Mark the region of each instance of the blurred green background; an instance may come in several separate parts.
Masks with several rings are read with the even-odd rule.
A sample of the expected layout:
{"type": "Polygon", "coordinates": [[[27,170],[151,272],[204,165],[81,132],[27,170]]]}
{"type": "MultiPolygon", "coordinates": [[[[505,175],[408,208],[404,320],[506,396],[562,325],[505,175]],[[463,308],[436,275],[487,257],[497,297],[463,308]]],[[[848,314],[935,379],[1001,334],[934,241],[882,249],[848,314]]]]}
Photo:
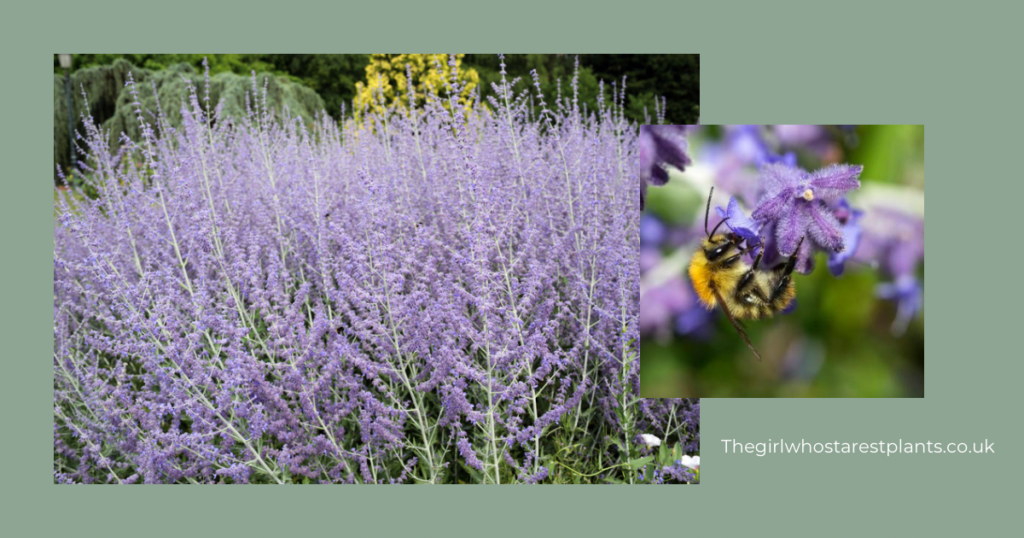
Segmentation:
{"type": "MultiPolygon", "coordinates": [[[[765,360],[758,362],[722,314],[715,310],[703,335],[683,334],[671,329],[642,335],[640,369],[642,397],[924,397],[924,311],[922,307],[903,331],[894,328],[898,303],[876,297],[876,286],[892,279],[870,261],[847,262],[845,273],[837,277],[828,272],[826,255],[818,253],[813,273],[796,276],[797,306],[793,312],[767,320],[745,322],[747,332],[765,360]]],[[[924,126],[850,126],[846,129],[829,129],[829,143],[808,148],[794,147],[801,167],[811,170],[833,161],[864,165],[861,188],[849,197],[854,209],[879,205],[902,208],[920,218],[923,243],[924,126]]],[[[661,263],[675,254],[687,263],[699,240],[709,185],[718,183],[727,132],[727,128],[702,128],[690,135],[690,155],[695,165],[683,172],[673,170],[668,186],[648,189],[648,214],[665,225],[669,244],[660,246],[661,263]],[[714,153],[717,162],[708,165],[706,156],[714,153]]],[[[768,146],[780,152],[787,150],[764,127],[768,146]]],[[[924,272],[923,251],[915,273],[923,289],[924,272]]],[[[745,172],[756,179],[756,168],[748,165],[745,172]]]]}

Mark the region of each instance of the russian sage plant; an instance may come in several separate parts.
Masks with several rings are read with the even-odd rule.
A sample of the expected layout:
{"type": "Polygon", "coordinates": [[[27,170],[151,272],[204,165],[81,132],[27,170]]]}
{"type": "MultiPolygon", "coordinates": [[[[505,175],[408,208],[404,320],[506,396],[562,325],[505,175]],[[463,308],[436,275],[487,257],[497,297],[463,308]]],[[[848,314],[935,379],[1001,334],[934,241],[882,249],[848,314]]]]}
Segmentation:
{"type": "MultiPolygon", "coordinates": [[[[254,74],[246,118],[236,121],[222,114],[203,88],[192,88],[190,101],[135,108],[141,139],[123,137],[116,152],[87,114],[78,140],[80,161],[93,196],[63,196],[54,239],[54,467],[55,483],[479,483],[650,482],[650,457],[641,435],[655,435],[688,456],[699,452],[699,402],[638,399],[638,213],[636,205],[638,126],[623,119],[621,92],[592,111],[577,105],[576,93],[553,99],[504,78],[496,98],[468,109],[448,101],[461,94],[454,60],[447,65],[446,87],[427,94],[425,105],[410,109],[381,101],[340,126],[326,115],[303,119],[269,107],[254,74]],[[162,109],[180,105],[182,125],[172,128],[162,109]]],[[[695,475],[668,461],[657,481],[692,482],[695,475]]]]}

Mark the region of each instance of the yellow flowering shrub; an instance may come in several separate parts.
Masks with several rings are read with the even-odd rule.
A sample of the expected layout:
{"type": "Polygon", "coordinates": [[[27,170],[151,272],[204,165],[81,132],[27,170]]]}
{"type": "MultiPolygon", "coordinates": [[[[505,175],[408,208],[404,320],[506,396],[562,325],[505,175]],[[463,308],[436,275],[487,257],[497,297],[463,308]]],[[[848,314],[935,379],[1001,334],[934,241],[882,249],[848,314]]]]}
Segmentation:
{"type": "MultiPolygon", "coordinates": [[[[428,94],[435,94],[441,97],[446,108],[449,106],[447,99],[452,67],[449,66],[449,56],[444,54],[372,54],[366,69],[366,83],[357,83],[354,112],[358,116],[364,108],[381,113],[385,107],[395,104],[403,110],[420,105],[425,102],[428,94]],[[414,104],[409,102],[409,87],[410,81],[406,69],[407,64],[411,72],[414,104]],[[443,75],[437,71],[437,63],[441,66],[443,75]]],[[[472,110],[473,103],[470,97],[471,93],[479,84],[479,75],[473,68],[462,69],[463,54],[457,54],[456,59],[457,77],[460,87],[457,101],[468,115],[472,110]]]]}

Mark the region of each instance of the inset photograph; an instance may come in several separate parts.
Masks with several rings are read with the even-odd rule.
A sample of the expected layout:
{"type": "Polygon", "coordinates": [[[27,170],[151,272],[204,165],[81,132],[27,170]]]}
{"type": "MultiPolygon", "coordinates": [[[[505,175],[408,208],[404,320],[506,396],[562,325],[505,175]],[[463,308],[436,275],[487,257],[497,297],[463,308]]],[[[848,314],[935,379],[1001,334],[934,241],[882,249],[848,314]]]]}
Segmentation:
{"type": "Polygon", "coordinates": [[[742,125],[722,126],[646,125],[641,128],[638,156],[640,188],[640,394],[644,397],[924,397],[924,127],[919,125],[742,125]]]}

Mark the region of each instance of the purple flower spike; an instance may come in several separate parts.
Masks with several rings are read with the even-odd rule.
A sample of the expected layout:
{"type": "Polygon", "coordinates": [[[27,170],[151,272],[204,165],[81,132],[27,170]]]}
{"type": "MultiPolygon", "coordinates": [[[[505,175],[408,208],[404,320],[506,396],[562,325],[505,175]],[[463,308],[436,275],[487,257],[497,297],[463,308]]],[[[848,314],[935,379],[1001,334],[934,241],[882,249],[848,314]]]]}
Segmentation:
{"type": "Polygon", "coordinates": [[[679,125],[641,125],[638,143],[639,153],[639,171],[641,184],[640,201],[641,211],[645,206],[646,191],[648,183],[658,186],[666,185],[669,177],[664,165],[670,165],[682,170],[692,162],[687,153],[687,144],[685,136],[687,126],[679,125]]]}
{"type": "Polygon", "coordinates": [[[779,254],[787,257],[793,253],[801,237],[805,236],[824,251],[841,252],[845,249],[842,226],[833,214],[830,204],[835,204],[847,191],[860,187],[859,176],[864,167],[849,165],[833,165],[811,173],[801,169],[777,163],[765,164],[761,169],[761,176],[765,191],[757,208],[752,215],[753,219],[762,223],[774,223],[779,254]]]}
{"type": "MultiPolygon", "coordinates": [[[[760,237],[759,233],[761,228],[760,224],[748,217],[739,207],[739,203],[735,197],[731,197],[725,211],[720,207],[716,207],[715,209],[719,216],[726,220],[725,223],[730,230],[741,237],[750,245],[756,245],[760,246],[760,237]]],[[[756,256],[756,248],[751,252],[756,256]]]]}

